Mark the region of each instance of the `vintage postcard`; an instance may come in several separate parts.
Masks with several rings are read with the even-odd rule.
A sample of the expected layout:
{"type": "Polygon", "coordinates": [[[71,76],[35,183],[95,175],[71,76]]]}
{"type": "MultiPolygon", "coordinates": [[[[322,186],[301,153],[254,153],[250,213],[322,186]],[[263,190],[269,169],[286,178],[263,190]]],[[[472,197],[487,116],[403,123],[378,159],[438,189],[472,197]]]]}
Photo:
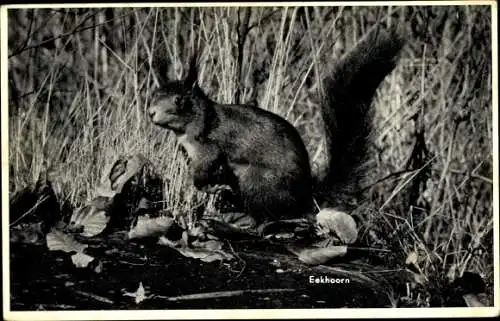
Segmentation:
{"type": "Polygon", "coordinates": [[[64,320],[229,318],[335,318],[415,316],[491,316],[499,314],[498,91],[497,6],[495,1],[423,2],[353,2],[141,3],[1,5],[1,72],[3,307],[5,320],[64,320]]]}

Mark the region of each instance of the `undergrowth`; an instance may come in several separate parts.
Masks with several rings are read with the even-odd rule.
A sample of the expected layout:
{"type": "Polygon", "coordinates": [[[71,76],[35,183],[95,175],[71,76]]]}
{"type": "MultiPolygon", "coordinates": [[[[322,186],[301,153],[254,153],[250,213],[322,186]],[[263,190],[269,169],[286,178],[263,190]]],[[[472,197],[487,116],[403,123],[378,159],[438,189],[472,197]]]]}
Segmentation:
{"type": "Polygon", "coordinates": [[[419,252],[421,273],[432,280],[458,275],[466,271],[477,272],[493,285],[493,202],[491,24],[491,7],[485,6],[380,7],[274,7],[160,8],[8,9],[9,147],[9,181],[11,193],[35,181],[46,170],[59,198],[76,206],[91,198],[104,169],[120,155],[141,153],[152,162],[165,181],[164,207],[193,221],[195,209],[208,200],[208,196],[195,190],[189,179],[184,158],[172,134],[149,123],[146,111],[151,91],[156,87],[152,67],[153,56],[160,55],[169,60],[171,78],[183,77],[191,54],[198,52],[200,57],[200,85],[213,100],[222,103],[255,103],[284,117],[297,127],[305,142],[313,163],[323,162],[322,127],[319,112],[321,82],[336,61],[379,21],[388,26],[398,24],[404,29],[407,42],[397,66],[380,87],[373,105],[375,112],[373,142],[365,168],[363,197],[356,211],[361,227],[361,241],[370,244],[380,243],[395,252],[385,263],[401,268],[409,252],[419,252]]]}

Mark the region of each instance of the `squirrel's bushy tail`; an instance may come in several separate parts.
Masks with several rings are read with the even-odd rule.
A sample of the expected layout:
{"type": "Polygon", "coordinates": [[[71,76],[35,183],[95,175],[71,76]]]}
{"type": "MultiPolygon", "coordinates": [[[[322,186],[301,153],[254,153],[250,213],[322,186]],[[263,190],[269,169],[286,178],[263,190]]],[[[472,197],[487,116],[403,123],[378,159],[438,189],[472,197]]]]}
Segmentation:
{"type": "Polygon", "coordinates": [[[369,108],[378,87],[383,80],[395,67],[398,54],[404,44],[404,40],[394,29],[388,30],[377,27],[368,34],[336,64],[330,77],[326,78],[324,84],[324,101],[321,107],[326,136],[327,161],[326,168],[321,171],[321,175],[316,180],[316,193],[325,196],[333,196],[353,186],[353,181],[359,178],[360,174],[358,170],[366,155],[368,139],[371,128],[372,117],[369,108]]]}

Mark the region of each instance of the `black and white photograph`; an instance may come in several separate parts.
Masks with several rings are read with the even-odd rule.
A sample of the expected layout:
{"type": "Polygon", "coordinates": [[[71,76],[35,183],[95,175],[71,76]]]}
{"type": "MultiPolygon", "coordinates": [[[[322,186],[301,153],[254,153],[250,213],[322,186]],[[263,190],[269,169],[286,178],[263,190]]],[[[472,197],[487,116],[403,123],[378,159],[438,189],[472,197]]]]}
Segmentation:
{"type": "Polygon", "coordinates": [[[10,5],[1,7],[1,83],[3,304],[5,320],[51,320],[216,317],[220,318],[378,316],[430,315],[491,316],[500,313],[498,290],[498,119],[497,6],[495,1],[458,2],[284,3],[250,2],[246,3],[64,4],[10,5]]]}

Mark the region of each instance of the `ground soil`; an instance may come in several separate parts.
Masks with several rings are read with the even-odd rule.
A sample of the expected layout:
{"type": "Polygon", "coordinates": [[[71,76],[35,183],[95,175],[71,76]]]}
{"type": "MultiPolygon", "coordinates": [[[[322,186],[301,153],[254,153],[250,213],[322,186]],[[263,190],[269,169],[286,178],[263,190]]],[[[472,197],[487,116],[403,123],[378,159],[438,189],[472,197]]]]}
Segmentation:
{"type": "Polygon", "coordinates": [[[236,257],[233,261],[205,263],[199,260],[184,257],[174,250],[154,243],[122,241],[103,239],[90,245],[89,252],[102,262],[102,270],[99,274],[90,268],[76,268],[67,253],[48,251],[45,244],[10,244],[11,272],[11,310],[69,310],[108,309],[211,309],[226,308],[362,308],[385,307],[390,305],[389,298],[369,285],[358,282],[347,284],[310,284],[309,276],[335,275],[301,263],[281,246],[276,246],[264,241],[231,242],[231,248],[236,257]],[[293,292],[255,293],[217,298],[213,297],[172,301],[167,298],[199,293],[275,288],[295,290],[293,292]],[[150,297],[138,304],[124,292],[135,292],[141,282],[150,297]]]}

